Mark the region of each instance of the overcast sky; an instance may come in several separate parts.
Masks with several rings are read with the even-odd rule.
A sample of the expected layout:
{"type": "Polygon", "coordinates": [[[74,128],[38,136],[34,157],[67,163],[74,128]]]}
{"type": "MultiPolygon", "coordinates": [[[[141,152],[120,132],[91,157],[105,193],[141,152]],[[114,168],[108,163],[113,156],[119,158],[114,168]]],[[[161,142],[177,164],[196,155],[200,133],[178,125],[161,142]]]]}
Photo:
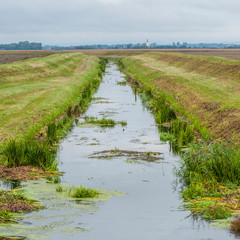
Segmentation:
{"type": "Polygon", "coordinates": [[[240,0],[0,0],[0,43],[16,42],[24,40],[41,42],[44,44],[57,44],[68,45],[102,43],[110,44],[115,43],[130,43],[145,42],[148,37],[150,42],[164,44],[178,41],[197,42],[240,42],[240,0]]]}

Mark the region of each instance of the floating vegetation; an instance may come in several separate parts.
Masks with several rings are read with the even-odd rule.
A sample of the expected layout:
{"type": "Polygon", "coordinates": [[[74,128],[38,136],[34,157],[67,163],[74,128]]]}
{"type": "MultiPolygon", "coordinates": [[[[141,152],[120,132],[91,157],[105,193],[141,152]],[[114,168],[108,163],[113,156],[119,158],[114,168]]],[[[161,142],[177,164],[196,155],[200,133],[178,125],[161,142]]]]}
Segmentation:
{"type": "Polygon", "coordinates": [[[155,162],[159,162],[163,160],[162,153],[156,152],[144,152],[132,151],[115,149],[113,150],[107,150],[93,153],[93,154],[89,156],[89,158],[106,159],[114,159],[118,157],[122,157],[127,159],[128,162],[141,160],[139,161],[155,162]]]}
{"type": "Polygon", "coordinates": [[[91,188],[86,188],[82,186],[80,186],[78,187],[75,186],[71,187],[68,191],[68,195],[69,197],[78,198],[93,198],[99,195],[101,193],[96,190],[91,188]]]}
{"type": "MultiPolygon", "coordinates": [[[[76,227],[76,231],[80,230],[78,227],[85,228],[85,224],[79,224],[79,220],[83,214],[89,213],[90,214],[94,213],[99,210],[98,201],[105,202],[114,196],[120,196],[125,195],[120,192],[107,190],[97,189],[100,194],[93,198],[87,198],[81,199],[70,197],[68,195],[68,191],[72,186],[61,184],[57,185],[53,184],[48,184],[44,178],[36,181],[28,181],[24,182],[24,192],[30,197],[35,199],[47,208],[47,214],[41,211],[39,212],[33,212],[27,216],[23,221],[19,221],[19,224],[13,224],[9,223],[9,225],[1,224],[0,227],[0,235],[8,237],[19,236],[23,236],[27,239],[50,239],[54,238],[55,231],[56,227],[64,237],[64,239],[69,239],[70,235],[65,235],[64,232],[76,227]],[[29,222],[34,222],[39,220],[39,224],[26,224],[29,222]],[[57,192],[56,189],[62,189],[62,191],[57,192]]],[[[17,221],[18,219],[22,220],[25,214],[21,214],[20,219],[18,214],[14,215],[13,220],[17,221]]],[[[74,234],[73,230],[70,234],[74,234]]],[[[85,229],[88,229],[87,225],[85,229]]]]}
{"type": "Polygon", "coordinates": [[[28,238],[21,236],[13,236],[9,237],[5,236],[0,236],[0,240],[25,240],[28,238]]]}
{"type": "Polygon", "coordinates": [[[126,81],[119,81],[118,80],[117,85],[122,85],[124,86],[128,83],[126,81]]]}
{"type": "Polygon", "coordinates": [[[52,177],[47,177],[46,180],[47,178],[47,183],[50,183],[57,184],[61,182],[61,178],[59,176],[56,176],[52,177]]]}
{"type": "Polygon", "coordinates": [[[110,104],[114,102],[104,101],[96,101],[91,104],[110,104]]]}
{"type": "Polygon", "coordinates": [[[108,98],[96,97],[97,98],[92,98],[92,100],[94,104],[109,103],[114,103],[107,100],[110,100],[108,98]]]}
{"type": "Polygon", "coordinates": [[[200,215],[201,217],[206,219],[209,220],[226,219],[232,216],[234,212],[230,210],[229,209],[228,207],[216,202],[214,202],[210,200],[203,200],[201,201],[189,202],[184,205],[195,214],[200,215]]]}
{"type": "Polygon", "coordinates": [[[30,212],[41,208],[43,208],[36,204],[36,203],[37,202],[24,196],[23,194],[16,190],[7,191],[5,190],[0,190],[0,223],[6,223],[17,222],[16,220],[17,218],[14,213],[30,212]]]}
{"type": "Polygon", "coordinates": [[[111,119],[107,119],[103,117],[102,119],[98,119],[95,117],[85,116],[84,118],[84,122],[79,123],[79,125],[90,124],[97,125],[101,127],[110,127],[110,128],[115,126],[117,125],[126,126],[127,124],[127,122],[125,121],[115,121],[111,119]]]}
{"type": "Polygon", "coordinates": [[[63,190],[62,186],[58,186],[56,189],[56,192],[63,192],[63,190]]]}

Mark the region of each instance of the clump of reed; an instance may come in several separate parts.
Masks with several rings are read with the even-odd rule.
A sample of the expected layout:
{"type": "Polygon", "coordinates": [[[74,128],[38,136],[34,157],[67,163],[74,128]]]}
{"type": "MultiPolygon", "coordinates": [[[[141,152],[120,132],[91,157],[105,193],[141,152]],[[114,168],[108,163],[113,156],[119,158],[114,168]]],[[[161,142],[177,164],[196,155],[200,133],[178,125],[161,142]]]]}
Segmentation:
{"type": "Polygon", "coordinates": [[[187,184],[191,183],[193,178],[197,175],[203,179],[210,181],[215,181],[223,184],[229,182],[240,184],[240,152],[236,149],[228,145],[221,142],[217,142],[204,145],[199,143],[195,144],[190,144],[188,151],[184,153],[180,162],[180,167],[178,171],[178,175],[179,175],[184,179],[187,184]]]}
{"type": "Polygon", "coordinates": [[[223,142],[218,141],[204,144],[198,143],[192,143],[182,156],[176,171],[180,181],[183,185],[182,196],[185,200],[189,202],[189,207],[194,213],[198,213],[203,217],[209,219],[221,219],[230,217],[233,213],[231,204],[226,202],[226,198],[230,197],[236,199],[239,195],[238,187],[240,184],[240,152],[236,149],[223,142]],[[201,209],[202,203],[198,200],[208,198],[211,203],[209,206],[206,206],[201,209]],[[216,198],[221,199],[221,204],[214,200],[216,198]]]}
{"type": "Polygon", "coordinates": [[[99,66],[100,64],[100,69],[101,71],[100,70],[101,73],[105,72],[106,66],[108,62],[108,59],[106,58],[101,57],[100,59],[99,66]]]}
{"type": "Polygon", "coordinates": [[[86,188],[82,186],[77,187],[75,186],[71,187],[68,191],[68,196],[75,198],[93,198],[99,195],[100,194],[97,190],[90,188],[86,188]]]}
{"type": "Polygon", "coordinates": [[[2,153],[5,158],[8,167],[31,166],[38,167],[42,167],[43,169],[47,169],[56,170],[57,163],[55,159],[55,157],[56,151],[49,147],[49,145],[45,142],[41,142],[32,139],[20,140],[13,139],[6,143],[5,147],[2,152],[2,153]]]}
{"type": "Polygon", "coordinates": [[[190,125],[185,121],[180,119],[176,119],[171,122],[169,131],[174,137],[175,135],[175,139],[177,139],[177,142],[180,147],[185,146],[194,141],[194,126],[190,125]]]}

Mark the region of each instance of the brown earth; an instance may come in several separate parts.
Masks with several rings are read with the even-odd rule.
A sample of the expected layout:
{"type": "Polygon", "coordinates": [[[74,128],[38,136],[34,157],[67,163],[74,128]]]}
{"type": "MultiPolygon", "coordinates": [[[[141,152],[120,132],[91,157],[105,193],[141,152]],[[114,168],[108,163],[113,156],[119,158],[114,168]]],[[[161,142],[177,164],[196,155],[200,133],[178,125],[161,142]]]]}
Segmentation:
{"type": "Polygon", "coordinates": [[[30,58],[37,58],[47,56],[52,54],[55,52],[45,51],[0,51],[0,64],[5,64],[14,62],[27,59],[30,58]]]}
{"type": "Polygon", "coordinates": [[[225,58],[237,60],[240,60],[240,49],[123,49],[119,50],[77,50],[79,51],[84,53],[84,54],[97,56],[110,57],[120,57],[136,55],[147,53],[155,52],[170,53],[177,53],[193,55],[212,56],[220,57],[225,58]]]}
{"type": "Polygon", "coordinates": [[[22,51],[18,50],[12,51],[0,51],[0,64],[8,63],[25,59],[30,58],[39,57],[43,57],[52,54],[58,53],[77,52],[81,52],[87,55],[101,56],[106,57],[120,57],[129,56],[147,53],[154,52],[171,53],[179,53],[192,55],[213,56],[220,57],[237,60],[240,60],[240,49],[125,49],[113,50],[115,49],[107,50],[101,50],[98,49],[94,50],[62,50],[58,51],[50,50],[27,51],[23,50],[22,51]]]}
{"type": "Polygon", "coordinates": [[[3,165],[0,165],[0,179],[11,180],[33,180],[46,177],[57,176],[57,174],[56,173],[44,171],[43,169],[35,167],[27,166],[17,167],[13,168],[9,168],[3,165]]]}

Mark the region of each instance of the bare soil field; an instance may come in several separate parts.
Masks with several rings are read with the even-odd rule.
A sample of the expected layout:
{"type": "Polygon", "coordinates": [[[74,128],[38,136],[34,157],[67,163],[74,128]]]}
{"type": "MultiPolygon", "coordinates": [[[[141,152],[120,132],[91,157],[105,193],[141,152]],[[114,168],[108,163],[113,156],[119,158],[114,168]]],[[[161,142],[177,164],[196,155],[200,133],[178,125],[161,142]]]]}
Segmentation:
{"type": "Polygon", "coordinates": [[[90,55],[100,56],[107,57],[116,57],[137,55],[146,53],[155,52],[178,53],[193,55],[211,56],[220,57],[236,60],[240,60],[240,49],[138,49],[125,49],[127,50],[122,49],[120,50],[78,50],[85,54],[90,55]]]}
{"type": "Polygon", "coordinates": [[[45,51],[46,50],[32,51],[0,51],[0,64],[10,63],[13,62],[30,58],[35,58],[42,57],[53,54],[57,53],[80,52],[85,53],[83,54],[104,57],[116,57],[138,55],[146,53],[155,52],[177,53],[193,55],[211,56],[220,57],[236,60],[240,60],[240,49],[124,49],[116,50],[112,49],[110,50],[69,50],[55,51],[51,50],[45,51]]]}
{"type": "Polygon", "coordinates": [[[5,64],[14,62],[27,59],[30,58],[37,58],[47,56],[54,53],[55,52],[47,51],[0,51],[0,64],[5,64]]]}
{"type": "Polygon", "coordinates": [[[221,57],[236,60],[240,60],[240,49],[190,49],[182,50],[178,49],[180,50],[171,50],[166,52],[173,52],[185,54],[194,55],[210,56],[221,57]]]}

